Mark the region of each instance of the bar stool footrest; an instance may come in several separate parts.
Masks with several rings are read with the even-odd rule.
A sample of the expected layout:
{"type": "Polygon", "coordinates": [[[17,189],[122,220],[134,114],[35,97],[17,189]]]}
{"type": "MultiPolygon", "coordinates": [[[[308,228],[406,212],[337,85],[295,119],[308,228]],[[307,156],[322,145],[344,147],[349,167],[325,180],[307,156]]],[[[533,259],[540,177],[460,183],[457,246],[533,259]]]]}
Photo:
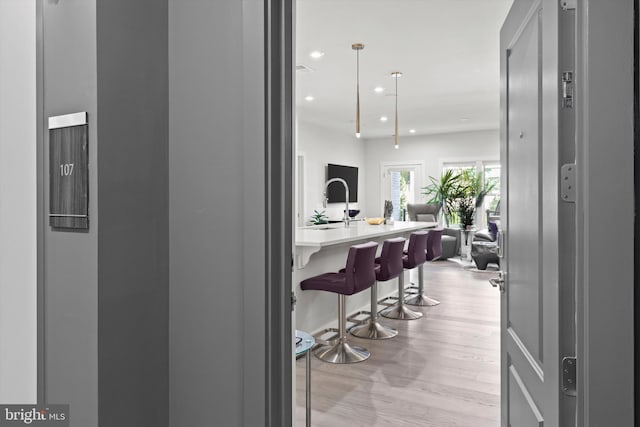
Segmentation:
{"type": "Polygon", "coordinates": [[[371,312],[369,311],[359,311],[347,317],[347,322],[354,323],[352,327],[364,324],[371,318],[371,312]],[[366,316],[366,317],[359,319],[356,318],[359,316],[366,316]]]}
{"type": "Polygon", "coordinates": [[[388,296],[378,301],[378,305],[382,305],[388,307],[395,305],[399,300],[400,299],[396,296],[388,296]]]}
{"type": "Polygon", "coordinates": [[[410,282],[404,289],[406,294],[415,294],[419,293],[419,286],[415,284],[412,282],[410,282]]]}
{"type": "Polygon", "coordinates": [[[336,345],[339,341],[339,330],[336,328],[326,328],[313,335],[316,343],[315,347],[321,345],[328,346],[332,346],[336,345]],[[324,339],[322,337],[330,333],[334,333],[328,338],[324,339]]]}

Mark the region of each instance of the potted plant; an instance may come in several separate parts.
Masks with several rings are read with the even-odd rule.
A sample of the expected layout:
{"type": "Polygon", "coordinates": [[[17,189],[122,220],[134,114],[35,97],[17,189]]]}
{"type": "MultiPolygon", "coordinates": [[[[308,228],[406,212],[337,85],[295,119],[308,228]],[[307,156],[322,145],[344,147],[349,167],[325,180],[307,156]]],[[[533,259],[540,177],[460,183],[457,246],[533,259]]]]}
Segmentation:
{"type": "Polygon", "coordinates": [[[462,258],[469,260],[470,258],[471,242],[473,238],[473,229],[475,209],[475,205],[474,198],[469,196],[470,191],[467,187],[468,192],[467,196],[457,198],[455,201],[456,211],[460,222],[461,232],[461,242],[460,249],[462,258]]]}
{"type": "Polygon", "coordinates": [[[483,182],[483,177],[480,172],[474,173],[474,170],[466,170],[462,172],[461,182],[465,190],[465,196],[473,198],[475,201],[474,221],[476,215],[482,207],[486,195],[496,187],[497,183],[488,180],[483,182]]]}
{"type": "Polygon", "coordinates": [[[328,224],[328,218],[325,214],[325,211],[318,212],[317,210],[314,210],[314,214],[311,217],[311,223],[314,225],[328,224]]]}
{"type": "Polygon", "coordinates": [[[474,221],[475,205],[472,197],[464,197],[456,199],[456,209],[460,222],[461,228],[464,230],[468,230],[472,228],[474,221]]]}

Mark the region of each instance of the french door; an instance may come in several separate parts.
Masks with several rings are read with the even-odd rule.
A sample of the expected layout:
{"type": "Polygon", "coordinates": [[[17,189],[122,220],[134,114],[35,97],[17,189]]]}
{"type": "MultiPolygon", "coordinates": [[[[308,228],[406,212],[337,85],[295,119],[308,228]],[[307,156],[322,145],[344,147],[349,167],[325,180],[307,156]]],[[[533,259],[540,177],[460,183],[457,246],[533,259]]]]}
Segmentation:
{"type": "Polygon", "coordinates": [[[383,163],[381,166],[381,200],[379,204],[381,216],[385,200],[391,200],[393,207],[392,217],[396,220],[403,220],[405,217],[406,207],[407,203],[416,203],[420,198],[420,187],[424,185],[422,177],[423,173],[423,163],[399,162],[401,163],[383,163]]]}

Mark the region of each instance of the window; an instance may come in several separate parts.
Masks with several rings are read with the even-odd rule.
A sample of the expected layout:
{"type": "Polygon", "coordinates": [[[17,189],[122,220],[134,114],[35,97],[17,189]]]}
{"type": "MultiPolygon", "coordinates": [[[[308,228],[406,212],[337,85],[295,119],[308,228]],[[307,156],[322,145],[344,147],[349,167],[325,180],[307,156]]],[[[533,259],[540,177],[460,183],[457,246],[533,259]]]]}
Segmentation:
{"type": "Polygon", "coordinates": [[[486,164],[484,167],[484,179],[485,183],[494,185],[492,189],[489,191],[485,197],[484,204],[484,208],[492,211],[496,209],[498,203],[500,198],[500,183],[501,167],[499,163],[494,163],[490,164],[486,164]]]}
{"type": "MultiPolygon", "coordinates": [[[[501,166],[499,162],[495,161],[471,161],[469,162],[449,162],[443,164],[442,169],[443,173],[450,170],[460,173],[465,173],[470,177],[475,177],[477,173],[480,173],[480,181],[483,185],[491,187],[483,199],[482,204],[476,211],[476,216],[475,223],[479,228],[483,228],[487,226],[486,210],[494,211],[499,203],[500,197],[500,182],[501,166]]],[[[459,223],[459,219],[457,213],[453,212],[451,220],[451,224],[459,223]]]]}
{"type": "Polygon", "coordinates": [[[443,164],[443,173],[449,170],[453,170],[456,172],[461,173],[467,171],[472,174],[475,174],[476,168],[477,167],[476,162],[467,162],[463,163],[447,163],[443,164]]]}
{"type": "Polygon", "coordinates": [[[390,162],[381,164],[382,177],[380,198],[382,211],[383,201],[390,200],[393,206],[392,219],[401,221],[405,219],[408,203],[414,203],[418,200],[420,187],[422,180],[422,176],[423,164],[413,162],[390,162]]]}

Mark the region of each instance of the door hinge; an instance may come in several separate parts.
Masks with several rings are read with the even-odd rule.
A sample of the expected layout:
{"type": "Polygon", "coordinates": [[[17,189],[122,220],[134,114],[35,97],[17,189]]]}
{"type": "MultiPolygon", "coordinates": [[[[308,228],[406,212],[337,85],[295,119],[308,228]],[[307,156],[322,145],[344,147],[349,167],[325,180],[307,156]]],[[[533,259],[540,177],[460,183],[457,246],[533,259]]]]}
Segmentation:
{"type": "Polygon", "coordinates": [[[290,299],[291,307],[291,311],[293,312],[295,308],[296,302],[297,304],[297,299],[295,294],[292,290],[291,292],[291,301],[290,299]]]}
{"type": "Polygon", "coordinates": [[[574,96],[573,71],[566,71],[562,73],[562,108],[573,108],[574,102],[573,103],[574,96]]]}
{"type": "Polygon", "coordinates": [[[571,164],[566,164],[562,165],[561,170],[561,197],[562,201],[571,203],[575,203],[576,199],[576,164],[575,163],[571,164]]]}
{"type": "Polygon", "coordinates": [[[576,357],[564,357],[562,361],[562,390],[566,395],[573,396],[577,395],[576,387],[577,367],[577,361],[576,357]]]}
{"type": "Polygon", "coordinates": [[[577,0],[560,0],[560,4],[563,10],[575,10],[577,6],[577,0]]]}

